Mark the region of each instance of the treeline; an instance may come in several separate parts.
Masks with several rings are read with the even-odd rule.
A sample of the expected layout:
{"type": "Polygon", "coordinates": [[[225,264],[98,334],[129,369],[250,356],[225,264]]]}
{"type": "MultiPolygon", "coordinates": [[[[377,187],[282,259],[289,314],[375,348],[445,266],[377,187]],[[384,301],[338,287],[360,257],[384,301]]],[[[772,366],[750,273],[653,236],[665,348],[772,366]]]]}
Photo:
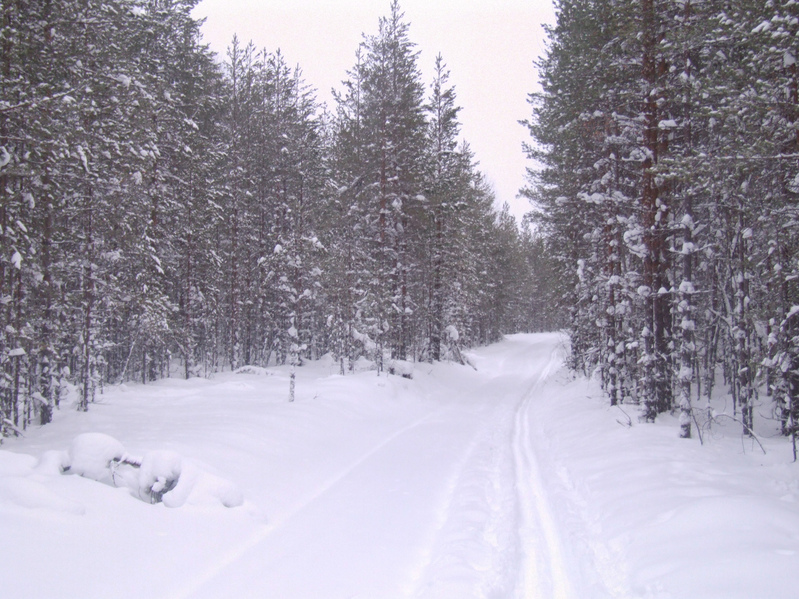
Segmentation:
{"type": "Polygon", "coordinates": [[[532,173],[528,196],[541,208],[537,217],[569,279],[561,288],[570,311],[574,367],[599,370],[611,403],[638,403],[649,422],[665,411],[680,409],[682,437],[691,436],[692,421],[703,423],[713,416],[708,402],[722,373],[745,434],[752,434],[755,412],[779,419],[784,433],[795,435],[799,416],[799,229],[797,202],[799,198],[799,5],[790,1],[600,0],[558,0],[556,25],[549,30],[549,51],[540,64],[543,92],[530,97],[534,115],[528,126],[536,143],[527,150],[544,168],[532,173]]]}
{"type": "Polygon", "coordinates": [[[508,211],[495,212],[493,193],[479,172],[468,146],[459,140],[458,105],[440,57],[429,90],[422,84],[417,54],[396,1],[375,35],[365,37],[332,112],[320,105],[298,69],[289,66],[284,57],[233,41],[221,66],[201,40],[199,24],[190,14],[197,0],[2,0],[0,53],[0,432],[5,435],[34,421],[48,422],[68,386],[76,385],[81,409],[87,409],[101,385],[128,380],[149,381],[176,371],[187,377],[250,364],[298,363],[331,351],[345,373],[361,355],[386,368],[385,360],[437,360],[457,346],[490,342],[504,333],[547,324],[535,311],[533,266],[543,258],[541,240],[520,231],[508,211]]]}

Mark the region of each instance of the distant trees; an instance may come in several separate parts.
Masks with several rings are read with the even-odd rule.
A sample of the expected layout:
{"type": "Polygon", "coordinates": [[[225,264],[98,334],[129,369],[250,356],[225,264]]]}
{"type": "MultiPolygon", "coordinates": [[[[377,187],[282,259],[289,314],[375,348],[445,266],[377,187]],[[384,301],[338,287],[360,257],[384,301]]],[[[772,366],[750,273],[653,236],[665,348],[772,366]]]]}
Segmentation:
{"type": "Polygon", "coordinates": [[[490,311],[507,309],[501,303],[507,286],[530,278],[529,271],[512,283],[500,284],[496,270],[481,266],[491,258],[492,244],[501,243],[504,251],[521,242],[516,226],[510,238],[501,240],[502,218],[492,210],[493,197],[475,168],[469,148],[459,142],[458,106],[443,58],[437,57],[430,97],[426,103],[415,48],[408,38],[408,26],[396,0],[387,17],[381,19],[378,35],[367,37],[360,47],[342,95],[338,96],[334,132],[335,144],[332,174],[336,195],[333,202],[339,215],[333,243],[361,238],[361,242],[334,249],[343,259],[335,290],[338,343],[332,349],[342,358],[348,355],[350,364],[354,344],[383,368],[383,354],[393,359],[441,359],[445,327],[454,326],[466,344],[494,341],[502,331],[515,330],[510,318],[488,318],[490,311]],[[485,302],[488,296],[494,307],[485,302]]]}
{"type": "Polygon", "coordinates": [[[458,108],[443,59],[438,59],[430,92],[422,84],[416,49],[397,1],[374,34],[365,38],[332,113],[320,106],[298,68],[290,67],[284,57],[233,41],[221,67],[201,41],[198,22],[190,17],[197,0],[3,1],[0,16],[0,407],[0,437],[32,423],[49,421],[68,390],[74,389],[81,409],[87,409],[105,384],[131,380],[146,382],[175,373],[190,377],[248,364],[293,363],[332,352],[346,373],[361,355],[388,369],[392,360],[443,359],[453,344],[480,344],[527,326],[535,314],[542,327],[544,310],[531,300],[545,241],[520,232],[510,215],[493,210],[494,196],[477,170],[469,146],[459,139],[458,108]]]}
{"type": "Polygon", "coordinates": [[[542,171],[532,173],[527,195],[541,208],[537,218],[547,238],[560,241],[552,247],[565,272],[573,273],[561,292],[570,308],[574,367],[599,370],[611,402],[641,403],[644,417],[650,421],[665,410],[680,409],[681,436],[690,436],[698,406],[706,406],[718,371],[723,375],[745,434],[752,434],[754,408],[761,393],[774,398],[774,409],[787,434],[796,435],[797,370],[793,306],[797,304],[795,224],[797,161],[796,30],[799,16],[792,2],[678,2],[645,0],[640,3],[566,0],[558,2],[558,22],[550,31],[551,49],[541,63],[543,93],[531,96],[533,118],[528,125],[537,145],[529,147],[529,155],[544,164],[542,171]]]}
{"type": "Polygon", "coordinates": [[[425,141],[425,122],[423,104],[424,88],[417,65],[417,54],[408,37],[408,24],[404,21],[398,3],[393,1],[389,16],[380,20],[378,34],[366,38],[361,47],[361,59],[356,68],[358,96],[357,117],[361,132],[356,142],[359,147],[352,149],[359,154],[355,172],[344,176],[348,179],[354,176],[364,189],[359,195],[364,232],[372,248],[365,272],[369,297],[362,308],[370,324],[364,332],[369,335],[380,350],[387,349],[393,358],[403,359],[407,357],[411,334],[411,317],[417,307],[409,285],[409,271],[412,265],[410,244],[420,220],[412,216],[424,210],[422,161],[425,141]]]}

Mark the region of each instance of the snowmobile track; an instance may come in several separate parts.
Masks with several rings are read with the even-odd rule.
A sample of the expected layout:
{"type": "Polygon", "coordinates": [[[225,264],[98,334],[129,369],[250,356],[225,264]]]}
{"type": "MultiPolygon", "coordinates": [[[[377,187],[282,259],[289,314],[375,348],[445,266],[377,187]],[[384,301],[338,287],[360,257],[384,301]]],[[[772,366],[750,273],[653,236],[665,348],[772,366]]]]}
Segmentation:
{"type": "Polygon", "coordinates": [[[549,597],[553,599],[571,599],[573,595],[564,558],[564,553],[556,522],[548,502],[537,459],[533,450],[530,423],[530,407],[544,383],[559,362],[554,351],[548,362],[537,378],[522,396],[515,415],[513,450],[521,525],[519,531],[523,557],[517,596],[526,599],[549,597]]]}

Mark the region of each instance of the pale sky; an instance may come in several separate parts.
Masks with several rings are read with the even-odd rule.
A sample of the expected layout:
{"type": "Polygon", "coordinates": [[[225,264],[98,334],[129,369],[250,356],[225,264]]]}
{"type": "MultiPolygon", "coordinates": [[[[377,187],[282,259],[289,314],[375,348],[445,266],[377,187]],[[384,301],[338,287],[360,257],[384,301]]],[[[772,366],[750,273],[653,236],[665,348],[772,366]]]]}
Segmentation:
{"type": "MultiPolygon", "coordinates": [[[[473,149],[482,171],[493,185],[500,205],[507,200],[518,219],[528,210],[527,200],[516,199],[517,192],[523,186],[526,161],[520,145],[529,139],[526,130],[516,121],[528,118],[530,111],[526,95],[539,88],[533,62],[545,51],[543,25],[554,21],[552,0],[401,0],[401,6],[410,25],[409,37],[421,52],[419,64],[425,85],[431,84],[434,58],[440,51],[451,72],[451,83],[455,85],[461,111],[462,133],[473,149]]],[[[318,98],[333,108],[331,88],[341,89],[341,82],[355,62],[355,52],[364,34],[377,34],[379,17],[388,15],[391,0],[202,0],[193,14],[207,19],[203,27],[204,38],[214,51],[223,55],[235,32],[243,44],[252,40],[257,48],[274,52],[279,48],[290,65],[300,64],[307,82],[318,90],[318,98]]]]}

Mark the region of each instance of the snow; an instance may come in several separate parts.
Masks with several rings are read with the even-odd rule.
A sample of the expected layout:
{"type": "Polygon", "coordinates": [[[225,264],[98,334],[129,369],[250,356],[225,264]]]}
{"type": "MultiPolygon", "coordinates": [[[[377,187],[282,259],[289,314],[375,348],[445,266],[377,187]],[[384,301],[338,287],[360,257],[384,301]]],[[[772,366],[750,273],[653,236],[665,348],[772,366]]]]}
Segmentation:
{"type": "MultiPolygon", "coordinates": [[[[88,160],[85,149],[81,146],[77,146],[76,150],[81,161],[82,165],[84,169],[87,174],[92,174],[89,167],[88,160]]],[[[91,93],[91,89],[87,89],[87,93],[91,93]]]]}
{"type": "Polygon", "coordinates": [[[10,163],[12,158],[12,154],[7,150],[5,146],[0,146],[0,169],[6,166],[10,163]]]}
{"type": "Polygon", "coordinates": [[[393,374],[407,378],[413,378],[414,368],[414,363],[405,360],[391,359],[388,363],[388,371],[393,374]]]}
{"type": "Polygon", "coordinates": [[[168,507],[177,507],[186,501],[177,501],[173,502],[168,499],[178,483],[183,483],[181,476],[183,469],[182,459],[180,455],[174,452],[161,450],[148,452],[143,458],[137,477],[137,494],[141,497],[148,497],[153,503],[162,498],[168,507]],[[162,496],[167,493],[167,497],[162,496]]]}
{"type": "Polygon", "coordinates": [[[413,364],[413,380],[366,369],[340,377],[337,363],[328,358],[297,369],[296,402],[288,404],[289,367],[247,368],[213,377],[110,387],[85,414],[63,406],[52,424],[27,429],[24,438],[6,440],[0,452],[0,545],[5,595],[12,597],[147,597],[424,598],[519,597],[653,599],[787,598],[795,596],[791,574],[799,567],[799,477],[786,440],[770,433],[774,424],[760,418],[766,455],[739,435],[739,424],[721,416],[699,439],[678,439],[677,417],[664,416],[655,425],[639,423],[634,405],[610,409],[596,381],[573,376],[561,366],[566,341],[558,334],[508,336],[502,343],[468,353],[477,370],[456,364],[413,364]]]}
{"type": "MultiPolygon", "coordinates": [[[[200,506],[210,506],[219,505],[230,508],[243,505],[244,499],[241,489],[237,485],[218,476],[205,472],[191,462],[184,462],[178,455],[168,452],[150,453],[150,459],[154,461],[145,480],[140,478],[140,495],[149,492],[163,494],[163,504],[168,507],[181,507],[185,505],[200,506]],[[174,487],[169,482],[177,481],[174,487]]],[[[144,473],[147,460],[142,466],[142,473],[144,473]]]]}
{"type": "Polygon", "coordinates": [[[98,481],[112,483],[111,462],[123,459],[125,452],[123,445],[116,439],[106,434],[94,432],[87,432],[75,437],[69,447],[66,468],[69,472],[98,481]]]}
{"type": "Polygon", "coordinates": [[[458,341],[460,336],[457,328],[453,325],[448,325],[445,329],[446,334],[451,341],[456,342],[458,341]]]}
{"type": "Polygon", "coordinates": [[[767,31],[771,29],[771,25],[770,21],[766,20],[762,22],[756,27],[752,30],[752,33],[758,33],[767,31]]]}
{"type": "Polygon", "coordinates": [[[132,80],[129,76],[122,73],[119,73],[111,77],[116,80],[126,88],[129,88],[132,80]]]}

